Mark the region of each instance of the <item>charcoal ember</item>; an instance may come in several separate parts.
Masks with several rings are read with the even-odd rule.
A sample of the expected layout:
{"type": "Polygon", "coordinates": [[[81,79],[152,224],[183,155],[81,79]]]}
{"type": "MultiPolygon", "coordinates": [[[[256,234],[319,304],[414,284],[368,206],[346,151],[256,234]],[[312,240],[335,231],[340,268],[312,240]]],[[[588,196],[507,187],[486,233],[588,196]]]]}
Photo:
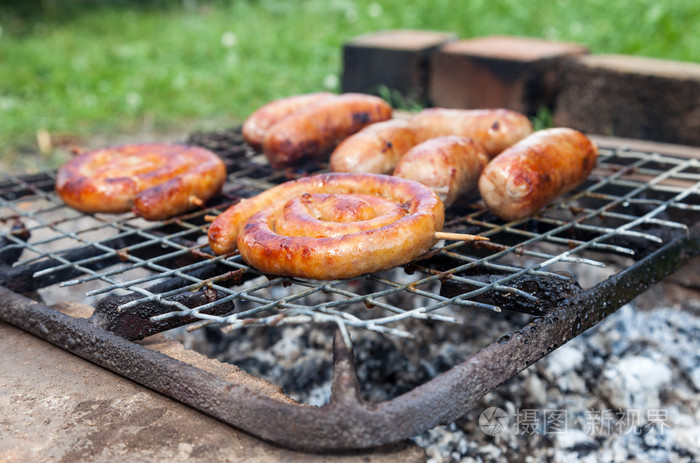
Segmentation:
{"type": "Polygon", "coordinates": [[[253,326],[237,330],[230,335],[222,335],[217,328],[212,328],[201,333],[192,333],[187,335],[188,344],[194,349],[207,355],[229,363],[233,363],[251,375],[261,377],[283,388],[284,392],[294,400],[310,405],[324,405],[330,396],[330,389],[332,369],[332,345],[334,330],[320,327],[310,331],[303,326],[284,326],[260,327],[253,326]]]}
{"type": "MultiPolygon", "coordinates": [[[[108,296],[100,300],[96,305],[93,320],[110,332],[130,340],[139,340],[153,334],[198,321],[198,318],[191,316],[177,316],[155,322],[151,320],[152,317],[173,311],[173,306],[157,300],[146,301],[130,308],[120,310],[119,306],[145,298],[139,294],[133,294],[124,296],[108,296]]],[[[224,297],[223,293],[207,288],[200,290],[176,295],[171,298],[170,302],[177,302],[191,309],[210,303],[224,297]]],[[[224,315],[234,310],[234,304],[232,302],[218,305],[210,309],[201,311],[202,313],[216,315],[224,315]]]]}
{"type": "MultiPolygon", "coordinates": [[[[0,237],[0,265],[11,265],[19,259],[23,251],[22,247],[16,245],[16,243],[4,237],[0,237]]],[[[10,234],[21,241],[25,242],[30,238],[31,234],[22,221],[18,220],[15,220],[10,230],[10,234]]]]}
{"type": "MultiPolygon", "coordinates": [[[[524,291],[536,297],[536,301],[530,300],[515,293],[504,290],[495,289],[471,298],[472,300],[496,306],[504,310],[526,313],[534,315],[543,315],[558,305],[582,291],[582,289],[574,279],[562,280],[552,277],[524,275],[503,284],[510,287],[524,291]]],[[[479,284],[449,279],[443,280],[440,290],[441,295],[447,297],[454,297],[474,291],[480,288],[479,284]]],[[[495,283],[502,279],[503,275],[475,275],[468,277],[473,281],[482,283],[483,285],[495,283]]]]}
{"type": "Polygon", "coordinates": [[[659,355],[648,356],[640,355],[629,355],[609,364],[604,370],[600,386],[600,390],[604,397],[613,407],[621,409],[639,409],[660,408],[659,390],[663,387],[667,387],[670,383],[672,378],[672,370],[662,361],[667,360],[659,355]]]}

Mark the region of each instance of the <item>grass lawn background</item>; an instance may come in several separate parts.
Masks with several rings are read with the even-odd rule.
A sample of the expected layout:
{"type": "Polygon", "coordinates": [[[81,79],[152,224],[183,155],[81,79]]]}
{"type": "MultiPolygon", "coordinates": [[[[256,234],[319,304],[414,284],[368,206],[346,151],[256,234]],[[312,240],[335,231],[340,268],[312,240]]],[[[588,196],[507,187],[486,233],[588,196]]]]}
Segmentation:
{"type": "Polygon", "coordinates": [[[700,62],[700,2],[689,0],[665,2],[647,0],[589,1],[550,0],[378,1],[322,0],[314,1],[256,0],[214,1],[4,0],[0,6],[0,158],[5,164],[33,170],[55,166],[66,158],[65,146],[147,141],[194,132],[238,125],[253,109],[274,98],[322,89],[338,91],[343,43],[356,35],[387,29],[407,28],[452,32],[462,38],[499,34],[535,37],[585,44],[595,53],[621,53],[700,62]],[[49,134],[53,147],[37,160],[37,134],[49,134]]]}

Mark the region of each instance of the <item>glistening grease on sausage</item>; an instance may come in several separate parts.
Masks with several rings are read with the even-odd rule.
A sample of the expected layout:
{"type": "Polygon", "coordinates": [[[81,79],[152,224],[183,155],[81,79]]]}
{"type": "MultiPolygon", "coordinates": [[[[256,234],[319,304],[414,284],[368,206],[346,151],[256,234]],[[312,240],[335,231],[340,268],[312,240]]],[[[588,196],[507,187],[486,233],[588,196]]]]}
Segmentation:
{"type": "Polygon", "coordinates": [[[325,159],[341,141],[368,125],[389,119],[392,115],[392,107],[379,97],[363,94],[347,93],[341,95],[325,98],[296,111],[273,125],[268,131],[263,143],[263,152],[272,167],[280,168],[293,166],[325,159]]]}
{"type": "Polygon", "coordinates": [[[225,165],[217,155],[203,148],[184,145],[152,143],[121,146],[90,151],[76,156],[58,169],[55,188],[57,193],[65,203],[74,208],[87,213],[103,212],[108,213],[119,213],[131,211],[149,220],[161,220],[197,207],[217,193],[223,185],[226,175],[225,165]]]}
{"type": "Polygon", "coordinates": [[[428,188],[416,182],[384,175],[332,173],[316,175],[278,185],[252,198],[243,200],[225,211],[209,227],[209,244],[216,254],[228,253],[238,248],[244,260],[250,265],[268,274],[320,279],[349,278],[394,267],[411,261],[431,248],[436,242],[435,233],[441,229],[444,221],[444,206],[437,196],[428,188]]]}
{"type": "Polygon", "coordinates": [[[278,99],[264,105],[252,113],[244,122],[242,129],[242,134],[245,141],[252,147],[257,150],[262,149],[263,141],[266,134],[271,127],[285,117],[309,105],[328,97],[333,96],[333,94],[328,92],[316,92],[314,93],[296,95],[278,99]]]}
{"type": "Polygon", "coordinates": [[[422,141],[412,124],[404,120],[398,119],[393,119],[369,125],[345,140],[331,153],[329,168],[332,172],[368,173],[391,174],[399,161],[409,150],[422,141]]]}
{"type": "Polygon", "coordinates": [[[568,128],[554,128],[535,132],[499,155],[486,166],[479,180],[479,191],[486,204],[493,213],[505,220],[514,220],[526,217],[538,211],[557,197],[573,189],[583,182],[595,165],[598,154],[597,146],[582,133],[568,128]]]}
{"type": "Polygon", "coordinates": [[[514,111],[503,109],[484,109],[470,110],[462,109],[430,108],[422,111],[413,116],[409,120],[421,133],[421,137],[425,140],[445,136],[458,136],[470,138],[483,146],[490,157],[494,157],[506,148],[512,145],[532,132],[532,126],[528,118],[524,115],[514,111]]]}
{"type": "Polygon", "coordinates": [[[488,155],[483,147],[469,138],[452,136],[431,139],[416,146],[407,153],[399,162],[394,172],[395,176],[417,181],[431,188],[440,198],[446,207],[450,205],[461,196],[476,188],[479,177],[489,160],[488,155]]]}

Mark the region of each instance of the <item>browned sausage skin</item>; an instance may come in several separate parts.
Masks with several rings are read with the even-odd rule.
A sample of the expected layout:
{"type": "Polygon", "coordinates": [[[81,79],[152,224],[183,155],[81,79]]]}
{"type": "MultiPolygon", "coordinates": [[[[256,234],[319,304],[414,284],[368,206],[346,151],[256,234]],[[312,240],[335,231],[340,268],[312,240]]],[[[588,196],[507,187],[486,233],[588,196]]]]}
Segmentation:
{"type": "Polygon", "coordinates": [[[333,96],[331,92],[317,92],[286,97],[275,100],[264,105],[252,113],[244,122],[242,129],[242,134],[245,141],[252,147],[257,150],[261,150],[264,138],[270,128],[271,127],[285,117],[302,108],[328,97],[333,96]]]}
{"type": "Polygon", "coordinates": [[[330,171],[337,172],[391,174],[399,161],[407,152],[422,140],[418,136],[417,132],[411,124],[405,120],[393,119],[369,125],[345,140],[330,155],[330,171]]]}
{"type": "Polygon", "coordinates": [[[305,107],[280,120],[270,128],[263,142],[263,152],[271,165],[277,169],[325,159],[341,141],[370,124],[390,119],[392,115],[392,107],[379,97],[362,94],[348,93],[323,99],[305,107]]]}
{"type": "Polygon", "coordinates": [[[435,138],[424,142],[411,149],[400,161],[396,167],[394,176],[415,180],[431,188],[440,198],[446,207],[450,205],[461,196],[476,188],[479,177],[489,160],[485,150],[481,145],[466,137],[447,136],[435,138]]]}
{"type": "Polygon", "coordinates": [[[514,220],[526,217],[536,212],[548,204],[558,196],[571,190],[583,182],[595,165],[598,154],[597,146],[582,133],[568,128],[554,128],[535,132],[499,155],[486,166],[479,180],[479,192],[491,211],[504,220],[514,220]]]}
{"type": "Polygon", "coordinates": [[[210,225],[209,242],[212,249],[217,254],[229,253],[238,248],[244,260],[250,265],[268,274],[320,279],[348,278],[389,268],[409,262],[428,250],[436,243],[435,232],[441,230],[444,220],[444,205],[432,191],[417,182],[384,175],[332,173],[311,176],[279,185],[252,198],[246,199],[226,210],[210,225]]]}
{"type": "Polygon", "coordinates": [[[460,136],[470,138],[484,146],[490,157],[494,157],[506,148],[512,145],[532,132],[532,126],[528,118],[522,114],[514,111],[503,109],[483,109],[475,110],[436,108],[430,108],[422,111],[413,116],[408,120],[421,132],[421,136],[424,140],[444,136],[460,136]]]}
{"type": "Polygon", "coordinates": [[[133,209],[135,213],[149,220],[161,220],[195,208],[218,192],[223,185],[226,175],[225,165],[217,155],[203,148],[193,146],[150,143],[105,148],[87,152],[75,157],[58,169],[56,181],[56,192],[66,204],[81,211],[91,213],[97,212],[120,213],[133,209]]]}

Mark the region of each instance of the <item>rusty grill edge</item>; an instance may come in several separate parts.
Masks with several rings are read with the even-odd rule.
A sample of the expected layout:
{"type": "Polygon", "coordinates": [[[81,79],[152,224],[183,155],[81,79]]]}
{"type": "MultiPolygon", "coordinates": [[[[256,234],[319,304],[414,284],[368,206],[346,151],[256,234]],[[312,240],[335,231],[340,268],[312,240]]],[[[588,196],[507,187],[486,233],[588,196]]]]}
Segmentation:
{"type": "Polygon", "coordinates": [[[682,266],[694,255],[700,253],[700,238],[677,238],[630,268],[615,275],[533,322],[491,344],[445,373],[403,395],[379,404],[365,403],[360,399],[352,352],[338,338],[334,344],[334,364],[332,396],[328,404],[319,408],[283,403],[238,384],[230,383],[212,374],[126,340],[101,328],[90,319],[73,318],[1,287],[0,319],[31,333],[81,357],[200,410],[263,439],[292,448],[315,451],[370,448],[399,441],[416,435],[437,425],[449,423],[470,410],[483,395],[579,334],[595,325],[623,305],[682,266]]]}

